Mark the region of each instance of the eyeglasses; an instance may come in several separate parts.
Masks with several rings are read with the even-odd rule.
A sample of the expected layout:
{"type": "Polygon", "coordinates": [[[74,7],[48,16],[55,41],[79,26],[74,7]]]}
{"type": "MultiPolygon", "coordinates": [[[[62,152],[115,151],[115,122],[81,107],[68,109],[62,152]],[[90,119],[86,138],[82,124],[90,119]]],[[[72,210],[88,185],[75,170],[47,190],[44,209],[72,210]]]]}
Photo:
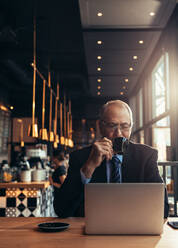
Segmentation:
{"type": "Polygon", "coordinates": [[[121,124],[117,123],[107,122],[102,120],[102,124],[108,129],[112,131],[114,131],[119,128],[121,132],[126,132],[130,130],[131,126],[131,124],[125,123],[121,124]]]}

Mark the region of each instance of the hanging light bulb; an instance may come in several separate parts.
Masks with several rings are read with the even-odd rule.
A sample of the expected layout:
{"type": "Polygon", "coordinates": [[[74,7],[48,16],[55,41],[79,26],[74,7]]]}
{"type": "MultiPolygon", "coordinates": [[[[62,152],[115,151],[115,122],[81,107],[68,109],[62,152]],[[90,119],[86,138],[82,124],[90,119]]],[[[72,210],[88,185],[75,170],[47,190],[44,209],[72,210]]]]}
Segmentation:
{"type": "Polygon", "coordinates": [[[67,132],[66,136],[67,142],[66,140],[66,145],[69,146],[69,138],[70,140],[69,133],[70,135],[69,126],[69,113],[67,110],[66,117],[67,118],[66,125],[67,130],[66,134],[67,132]]]}
{"type": "Polygon", "coordinates": [[[54,128],[54,147],[56,148],[58,147],[56,147],[59,142],[59,136],[57,134],[57,116],[58,110],[57,112],[58,107],[59,95],[59,83],[57,83],[57,95],[55,103],[55,113],[54,128]]]}
{"type": "Polygon", "coordinates": [[[74,146],[73,140],[71,138],[69,141],[69,147],[73,148],[74,146]]]}
{"type": "Polygon", "coordinates": [[[52,103],[53,97],[52,93],[53,94],[51,86],[51,75],[50,70],[50,66],[49,64],[48,79],[48,86],[50,90],[50,103],[49,118],[49,127],[48,140],[51,142],[55,141],[54,140],[54,134],[52,130],[52,103]]]}
{"type": "Polygon", "coordinates": [[[60,144],[63,145],[65,144],[65,139],[63,135],[63,105],[61,101],[60,103],[60,144]]]}
{"type": "Polygon", "coordinates": [[[69,147],[73,148],[71,147],[73,147],[72,132],[72,121],[71,106],[71,100],[69,100],[69,110],[68,114],[69,112],[68,117],[68,129],[69,139],[68,143],[69,147]]]}
{"type": "Polygon", "coordinates": [[[42,109],[42,128],[40,130],[40,135],[39,135],[42,140],[48,140],[47,130],[48,129],[44,128],[45,118],[45,96],[46,82],[47,81],[43,80],[43,94],[42,109]]]}
{"type": "Polygon", "coordinates": [[[64,93],[64,138],[65,142],[64,143],[66,147],[68,143],[68,142],[66,134],[66,123],[67,125],[66,120],[66,96],[64,93]]]}
{"type": "Polygon", "coordinates": [[[20,146],[23,147],[24,147],[23,134],[23,120],[21,119],[16,120],[20,123],[20,146]]]}
{"type": "Polygon", "coordinates": [[[56,148],[58,147],[58,143],[56,142],[55,141],[53,145],[55,149],[56,148]]]}
{"type": "Polygon", "coordinates": [[[36,82],[36,18],[34,14],[34,37],[33,41],[34,49],[33,54],[34,52],[33,67],[33,92],[32,109],[32,122],[31,126],[29,126],[28,132],[28,136],[34,137],[37,138],[38,136],[38,126],[35,122],[35,98],[36,82]]]}
{"type": "Polygon", "coordinates": [[[21,128],[21,147],[24,147],[23,134],[23,121],[22,119],[21,128]]]}
{"type": "Polygon", "coordinates": [[[49,129],[48,140],[51,142],[55,141],[54,140],[54,132],[53,134],[51,123],[52,125],[52,90],[50,87],[50,104],[49,119],[49,129]]]}

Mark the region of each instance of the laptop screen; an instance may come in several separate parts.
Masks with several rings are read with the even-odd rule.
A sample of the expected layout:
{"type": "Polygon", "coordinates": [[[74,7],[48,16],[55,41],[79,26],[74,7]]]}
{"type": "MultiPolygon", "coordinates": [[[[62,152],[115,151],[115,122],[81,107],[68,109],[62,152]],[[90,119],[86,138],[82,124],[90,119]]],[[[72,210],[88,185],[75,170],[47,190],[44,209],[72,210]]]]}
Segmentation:
{"type": "Polygon", "coordinates": [[[90,183],[85,185],[85,213],[86,233],[91,234],[159,234],[162,232],[164,216],[164,183],[124,183],[120,184],[114,183],[106,184],[108,183],[90,183]]]}

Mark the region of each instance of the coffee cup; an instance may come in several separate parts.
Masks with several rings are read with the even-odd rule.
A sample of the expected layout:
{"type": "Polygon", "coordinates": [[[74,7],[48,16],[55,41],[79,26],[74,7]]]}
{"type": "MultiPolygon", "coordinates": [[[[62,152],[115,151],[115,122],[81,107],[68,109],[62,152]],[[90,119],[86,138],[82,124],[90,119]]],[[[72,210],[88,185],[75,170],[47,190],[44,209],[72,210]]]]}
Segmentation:
{"type": "Polygon", "coordinates": [[[36,169],[32,171],[32,181],[38,181],[36,182],[43,181],[46,179],[46,171],[43,169],[36,169]]]}
{"type": "Polygon", "coordinates": [[[116,154],[118,154],[123,155],[125,151],[127,143],[128,143],[128,139],[127,139],[124,137],[116,137],[113,141],[113,149],[116,154]]]}
{"type": "Polygon", "coordinates": [[[21,182],[31,182],[31,170],[22,170],[20,174],[20,178],[21,182]]]}

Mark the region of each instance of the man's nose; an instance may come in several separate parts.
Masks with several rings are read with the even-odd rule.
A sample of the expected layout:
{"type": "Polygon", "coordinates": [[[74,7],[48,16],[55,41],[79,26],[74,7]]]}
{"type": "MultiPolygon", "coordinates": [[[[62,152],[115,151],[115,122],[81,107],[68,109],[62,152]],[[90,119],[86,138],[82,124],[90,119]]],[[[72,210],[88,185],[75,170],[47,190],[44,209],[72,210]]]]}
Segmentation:
{"type": "Polygon", "coordinates": [[[118,125],[115,130],[114,135],[115,133],[115,137],[123,137],[123,135],[121,131],[120,126],[118,125]]]}

